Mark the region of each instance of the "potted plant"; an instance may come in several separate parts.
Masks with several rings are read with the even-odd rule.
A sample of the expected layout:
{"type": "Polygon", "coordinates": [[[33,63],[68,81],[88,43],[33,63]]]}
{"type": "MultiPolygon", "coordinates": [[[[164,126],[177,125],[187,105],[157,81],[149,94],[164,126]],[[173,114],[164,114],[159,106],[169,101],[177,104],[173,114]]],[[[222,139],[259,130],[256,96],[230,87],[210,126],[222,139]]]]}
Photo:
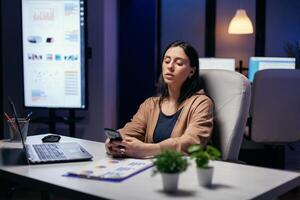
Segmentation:
{"type": "Polygon", "coordinates": [[[169,192],[173,192],[177,191],[178,185],[179,173],[180,173],[186,170],[188,165],[187,158],[183,157],[181,153],[174,150],[167,150],[163,151],[155,157],[154,165],[156,168],[154,171],[154,175],[158,172],[160,172],[162,176],[163,185],[164,191],[169,192]]]}
{"type": "Polygon", "coordinates": [[[212,183],[213,170],[213,166],[210,166],[209,163],[210,160],[215,160],[220,159],[221,155],[220,151],[216,148],[210,145],[205,146],[198,144],[194,144],[196,145],[192,145],[188,148],[188,152],[193,160],[194,158],[196,163],[197,169],[198,181],[200,186],[210,186],[212,183]]]}

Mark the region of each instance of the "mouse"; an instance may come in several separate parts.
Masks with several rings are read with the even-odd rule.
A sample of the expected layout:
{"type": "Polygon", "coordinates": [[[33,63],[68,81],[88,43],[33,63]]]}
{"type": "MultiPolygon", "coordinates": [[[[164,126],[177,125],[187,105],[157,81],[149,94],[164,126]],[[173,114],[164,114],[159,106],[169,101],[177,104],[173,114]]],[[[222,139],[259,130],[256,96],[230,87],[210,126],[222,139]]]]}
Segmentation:
{"type": "Polygon", "coordinates": [[[59,142],[59,141],[61,137],[59,135],[51,134],[49,135],[47,135],[41,139],[44,143],[50,143],[59,142]]]}

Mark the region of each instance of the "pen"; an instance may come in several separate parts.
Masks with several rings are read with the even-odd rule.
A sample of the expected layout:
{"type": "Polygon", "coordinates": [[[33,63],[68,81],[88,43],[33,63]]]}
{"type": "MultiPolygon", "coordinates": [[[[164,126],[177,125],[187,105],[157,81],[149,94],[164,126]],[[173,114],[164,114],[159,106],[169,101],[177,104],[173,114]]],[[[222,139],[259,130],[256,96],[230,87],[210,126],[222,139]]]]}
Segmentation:
{"type": "Polygon", "coordinates": [[[8,115],[5,111],[4,114],[4,115],[7,121],[11,124],[12,128],[16,131],[18,131],[17,127],[16,127],[14,122],[13,121],[8,115]]]}
{"type": "Polygon", "coordinates": [[[30,114],[29,112],[25,119],[26,120],[28,120],[33,113],[34,112],[30,112],[30,114]]]}
{"type": "Polygon", "coordinates": [[[4,115],[6,119],[8,122],[12,122],[12,120],[5,111],[4,114],[4,115]]]}

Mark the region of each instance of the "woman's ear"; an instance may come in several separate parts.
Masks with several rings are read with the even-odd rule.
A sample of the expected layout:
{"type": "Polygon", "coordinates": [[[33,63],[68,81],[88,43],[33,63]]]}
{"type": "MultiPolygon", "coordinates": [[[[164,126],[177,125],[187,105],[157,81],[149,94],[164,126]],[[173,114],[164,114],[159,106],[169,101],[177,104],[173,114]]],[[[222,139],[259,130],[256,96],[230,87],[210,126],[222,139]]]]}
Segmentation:
{"type": "Polygon", "coordinates": [[[196,70],[195,67],[193,67],[190,72],[189,77],[190,78],[193,76],[196,70]]]}

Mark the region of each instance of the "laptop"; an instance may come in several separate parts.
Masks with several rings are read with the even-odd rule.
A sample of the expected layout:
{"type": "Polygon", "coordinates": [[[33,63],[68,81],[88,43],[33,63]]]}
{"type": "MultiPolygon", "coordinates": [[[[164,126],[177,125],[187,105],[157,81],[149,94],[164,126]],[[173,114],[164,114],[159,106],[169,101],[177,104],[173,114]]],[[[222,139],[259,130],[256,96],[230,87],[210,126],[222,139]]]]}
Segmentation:
{"type": "Polygon", "coordinates": [[[28,163],[35,164],[39,164],[52,163],[61,162],[84,161],[90,160],[94,157],[86,151],[82,146],[75,142],[65,143],[53,143],[31,144],[25,144],[24,139],[21,133],[21,130],[16,111],[14,104],[8,96],[9,103],[15,119],[18,131],[21,137],[21,141],[26,158],[28,163]]]}

